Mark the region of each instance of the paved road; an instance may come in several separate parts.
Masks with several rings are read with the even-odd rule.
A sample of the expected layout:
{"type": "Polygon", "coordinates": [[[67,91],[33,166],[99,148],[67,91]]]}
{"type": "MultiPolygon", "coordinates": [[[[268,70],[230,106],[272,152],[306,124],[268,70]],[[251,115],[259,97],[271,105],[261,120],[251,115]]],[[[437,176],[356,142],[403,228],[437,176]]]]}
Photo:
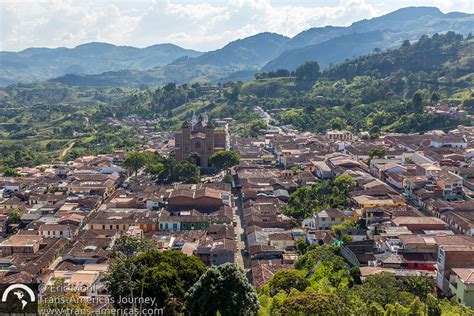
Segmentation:
{"type": "Polygon", "coordinates": [[[270,114],[264,110],[259,106],[258,105],[255,109],[255,110],[260,117],[265,121],[270,129],[275,130],[280,134],[282,133],[282,131],[281,127],[273,125],[271,125],[271,122],[272,118],[270,114]]]}
{"type": "Polygon", "coordinates": [[[236,223],[237,223],[235,227],[235,234],[237,250],[236,251],[235,262],[237,266],[244,270],[245,270],[244,258],[243,253],[245,249],[244,234],[244,230],[241,223],[241,219],[239,215],[238,214],[238,208],[236,205],[233,209],[233,212],[236,223]]]}
{"type": "Polygon", "coordinates": [[[237,214],[237,225],[235,229],[237,236],[238,255],[242,260],[242,267],[246,273],[250,268],[251,264],[250,263],[250,257],[245,255],[246,246],[244,229],[242,224],[243,220],[243,202],[242,197],[240,192],[235,200],[236,206],[234,210],[237,214]]]}

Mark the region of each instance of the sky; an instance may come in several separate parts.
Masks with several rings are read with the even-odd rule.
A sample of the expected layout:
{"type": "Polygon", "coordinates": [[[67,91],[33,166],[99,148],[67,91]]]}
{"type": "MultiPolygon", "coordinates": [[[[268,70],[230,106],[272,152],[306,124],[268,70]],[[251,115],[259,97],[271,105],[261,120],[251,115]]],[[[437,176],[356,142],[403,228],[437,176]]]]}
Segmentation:
{"type": "Polygon", "coordinates": [[[278,33],[291,37],[308,28],[330,25],[339,26],[346,26],[356,21],[376,17],[406,6],[436,6],[444,12],[458,11],[474,13],[474,0],[312,0],[233,0],[229,1],[219,0],[200,1],[196,0],[109,0],[0,0],[0,50],[19,51],[29,47],[72,47],[92,41],[141,47],[162,43],[173,43],[183,47],[203,51],[218,49],[231,41],[266,31],[278,33]]]}

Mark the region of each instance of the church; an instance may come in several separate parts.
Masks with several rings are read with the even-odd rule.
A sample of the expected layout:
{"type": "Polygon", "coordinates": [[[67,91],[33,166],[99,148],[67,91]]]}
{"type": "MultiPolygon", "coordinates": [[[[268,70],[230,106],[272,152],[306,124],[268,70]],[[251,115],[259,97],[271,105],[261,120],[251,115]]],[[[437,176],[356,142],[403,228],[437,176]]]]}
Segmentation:
{"type": "Polygon", "coordinates": [[[175,159],[178,161],[182,161],[188,159],[192,153],[197,153],[197,155],[193,157],[201,168],[209,168],[209,157],[218,150],[226,150],[227,144],[227,131],[223,128],[216,128],[212,122],[210,122],[206,114],[197,116],[194,113],[191,123],[184,121],[181,128],[175,132],[175,159]]]}

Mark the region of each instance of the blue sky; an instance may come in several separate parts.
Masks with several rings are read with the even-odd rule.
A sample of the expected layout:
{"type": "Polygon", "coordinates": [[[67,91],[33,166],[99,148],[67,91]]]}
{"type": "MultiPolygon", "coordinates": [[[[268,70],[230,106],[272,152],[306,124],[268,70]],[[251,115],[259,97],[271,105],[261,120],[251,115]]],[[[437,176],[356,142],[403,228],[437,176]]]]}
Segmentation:
{"type": "Polygon", "coordinates": [[[436,6],[444,12],[458,11],[474,13],[474,0],[387,0],[383,1],[367,0],[237,0],[230,1],[218,0],[199,1],[195,0],[112,0],[44,0],[40,1],[24,0],[0,0],[0,50],[18,51],[28,47],[73,47],[86,42],[96,41],[141,47],[169,42],[185,47],[205,51],[219,48],[230,41],[265,31],[275,32],[288,36],[292,36],[306,29],[317,26],[336,25],[345,26],[359,20],[376,17],[406,6],[436,6]]]}

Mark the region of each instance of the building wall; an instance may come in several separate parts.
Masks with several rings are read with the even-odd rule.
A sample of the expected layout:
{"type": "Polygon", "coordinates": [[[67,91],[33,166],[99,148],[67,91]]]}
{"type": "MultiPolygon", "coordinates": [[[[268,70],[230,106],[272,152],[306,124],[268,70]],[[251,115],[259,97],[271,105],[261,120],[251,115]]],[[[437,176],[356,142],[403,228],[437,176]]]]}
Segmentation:
{"type": "Polygon", "coordinates": [[[209,126],[202,128],[196,132],[204,133],[205,137],[204,138],[198,137],[192,138],[193,134],[190,127],[183,126],[182,129],[175,133],[175,157],[177,161],[182,161],[188,158],[192,152],[198,153],[200,157],[200,166],[205,168],[209,166],[209,157],[218,150],[225,150],[227,139],[225,131],[217,130],[213,127],[209,126]]]}
{"type": "Polygon", "coordinates": [[[474,307],[474,285],[472,284],[467,284],[463,283],[461,279],[457,276],[455,278],[456,287],[452,284],[450,284],[450,288],[451,292],[455,297],[456,302],[462,304],[472,307],[474,307]]]}

